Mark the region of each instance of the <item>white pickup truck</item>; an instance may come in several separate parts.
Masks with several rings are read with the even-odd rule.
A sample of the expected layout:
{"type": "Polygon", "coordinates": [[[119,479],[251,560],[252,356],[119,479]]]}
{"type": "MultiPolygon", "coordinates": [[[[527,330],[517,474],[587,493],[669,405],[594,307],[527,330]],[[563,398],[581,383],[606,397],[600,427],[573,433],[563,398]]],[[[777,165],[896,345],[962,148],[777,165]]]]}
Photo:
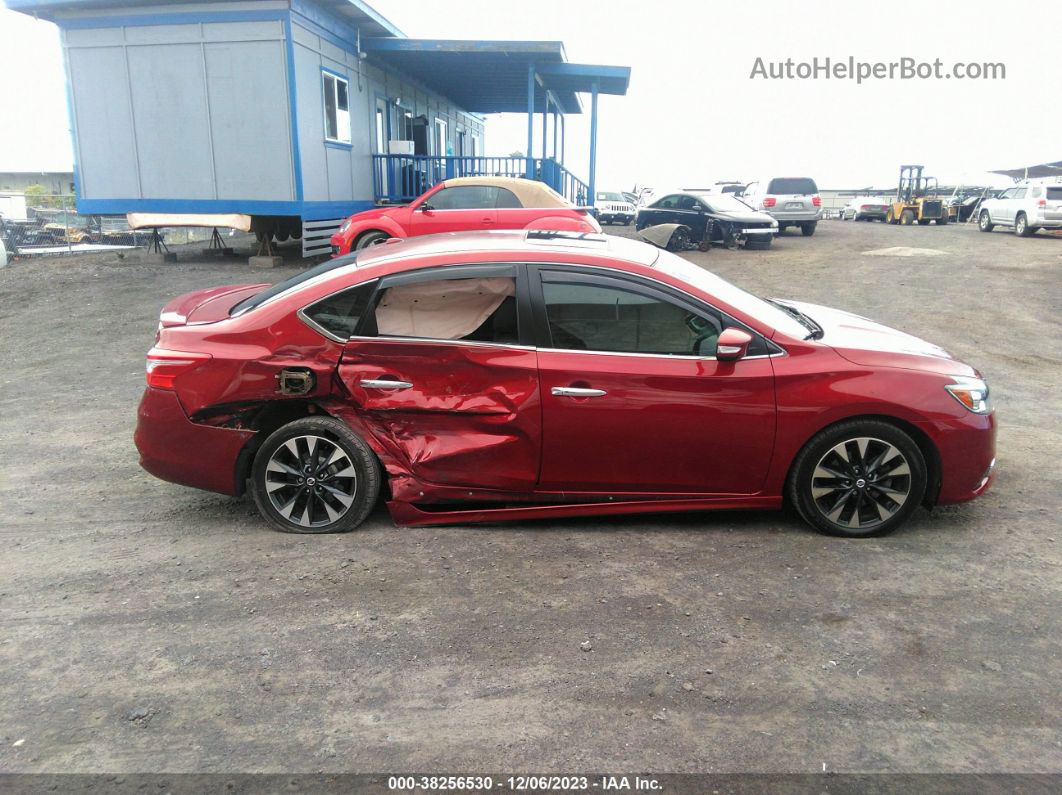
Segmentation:
{"type": "Polygon", "coordinates": [[[984,200],[978,212],[978,225],[981,232],[990,232],[998,225],[1011,227],[1016,234],[1023,237],[1031,236],[1039,229],[1062,229],[1062,184],[1046,184],[1022,183],[1004,191],[997,198],[984,200]]]}

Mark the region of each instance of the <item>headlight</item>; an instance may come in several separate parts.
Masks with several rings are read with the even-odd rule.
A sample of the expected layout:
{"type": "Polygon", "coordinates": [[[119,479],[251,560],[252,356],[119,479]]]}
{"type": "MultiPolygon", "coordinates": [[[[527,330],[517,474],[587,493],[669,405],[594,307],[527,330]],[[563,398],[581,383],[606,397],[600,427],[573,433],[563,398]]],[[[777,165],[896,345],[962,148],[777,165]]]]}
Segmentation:
{"type": "Polygon", "coordinates": [[[338,233],[342,234],[348,230],[352,224],[353,219],[354,218],[350,217],[345,220],[339,228],[338,233]]]}
{"type": "Polygon", "coordinates": [[[959,402],[967,409],[972,412],[983,415],[991,413],[992,407],[989,397],[989,389],[987,383],[981,379],[969,377],[956,376],[953,383],[945,385],[945,389],[959,402]]]}

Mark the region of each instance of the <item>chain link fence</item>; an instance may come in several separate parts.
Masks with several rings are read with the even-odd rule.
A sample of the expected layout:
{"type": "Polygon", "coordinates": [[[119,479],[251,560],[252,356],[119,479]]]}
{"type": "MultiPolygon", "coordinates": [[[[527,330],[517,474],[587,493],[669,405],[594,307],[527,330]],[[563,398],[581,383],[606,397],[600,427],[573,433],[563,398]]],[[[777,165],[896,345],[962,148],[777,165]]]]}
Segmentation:
{"type": "MultiPolygon", "coordinates": [[[[52,194],[28,189],[24,192],[0,191],[0,237],[8,258],[59,255],[155,248],[155,229],[131,229],[124,215],[84,215],[77,212],[75,197],[71,194],[52,194]]],[[[158,230],[158,242],[165,248],[194,244],[211,244],[212,228],[165,228],[158,230]]]]}

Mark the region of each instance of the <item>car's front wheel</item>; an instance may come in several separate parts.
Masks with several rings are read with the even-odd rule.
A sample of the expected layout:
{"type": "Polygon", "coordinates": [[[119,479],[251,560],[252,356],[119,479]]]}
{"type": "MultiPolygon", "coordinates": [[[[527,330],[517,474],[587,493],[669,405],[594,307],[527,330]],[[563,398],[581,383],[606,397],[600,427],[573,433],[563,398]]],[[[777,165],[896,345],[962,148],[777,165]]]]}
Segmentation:
{"type": "Polygon", "coordinates": [[[355,250],[360,250],[369,247],[382,244],[389,239],[389,235],[381,231],[370,231],[362,235],[357,241],[354,247],[355,250]]]}
{"type": "Polygon", "coordinates": [[[370,448],[346,424],[329,417],[309,417],[284,425],[269,436],[257,452],[252,469],[251,489],[256,505],[263,516],[280,530],[298,533],[326,533],[351,531],[362,523],[376,502],[380,487],[380,466],[370,448]]]}
{"type": "Polygon", "coordinates": [[[986,209],[979,214],[978,224],[979,230],[983,232],[993,232],[994,226],[990,219],[990,215],[986,209]]]}
{"type": "Polygon", "coordinates": [[[921,504],[927,484],[925,457],[910,436],[895,426],[878,420],[857,420],[838,424],[819,433],[803,448],[794,463],[788,490],[788,498],[808,523],[827,534],[849,537],[881,536],[894,530],[921,504]]]}

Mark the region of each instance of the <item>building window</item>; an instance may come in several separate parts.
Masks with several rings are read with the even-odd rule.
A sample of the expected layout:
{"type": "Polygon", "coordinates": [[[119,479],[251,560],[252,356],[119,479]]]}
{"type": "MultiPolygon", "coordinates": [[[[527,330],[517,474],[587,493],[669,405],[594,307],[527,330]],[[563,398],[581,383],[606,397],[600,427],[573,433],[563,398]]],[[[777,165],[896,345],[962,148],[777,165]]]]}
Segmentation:
{"type": "Polygon", "coordinates": [[[348,89],[348,81],[344,78],[329,72],[323,72],[324,109],[325,113],[325,140],[343,143],[351,143],[348,89]]]}

